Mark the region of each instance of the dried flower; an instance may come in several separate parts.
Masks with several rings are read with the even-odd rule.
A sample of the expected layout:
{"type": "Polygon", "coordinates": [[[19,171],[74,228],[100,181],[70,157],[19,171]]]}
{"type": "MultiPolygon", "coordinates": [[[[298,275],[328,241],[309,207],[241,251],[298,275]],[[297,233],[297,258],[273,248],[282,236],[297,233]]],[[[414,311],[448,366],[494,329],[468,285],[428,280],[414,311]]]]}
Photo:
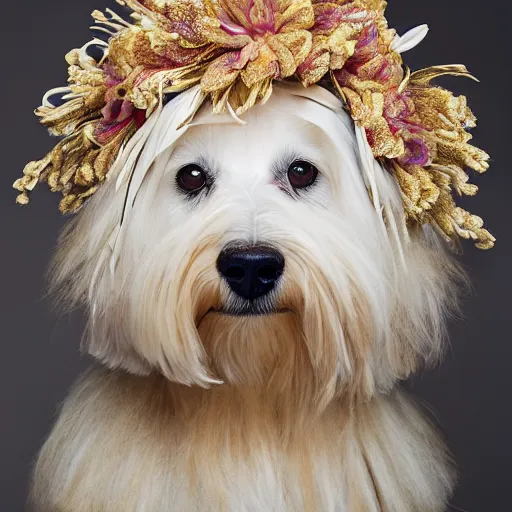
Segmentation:
{"type": "Polygon", "coordinates": [[[478,188],[468,183],[467,167],[481,173],[487,170],[489,155],[469,143],[471,136],[467,131],[476,121],[463,96],[455,97],[451,92],[431,84],[432,80],[444,74],[472,77],[463,66],[439,66],[412,73],[404,66],[400,52],[417,44],[426,34],[425,26],[414,29],[400,39],[389,26],[384,15],[385,0],[116,0],[132,10],[133,23],[129,23],[110,11],[92,13],[100,29],[111,36],[107,44],[98,39],[68,54],[69,86],[49,92],[36,112],[51,134],[64,137],[44,159],[28,164],[14,186],[19,192],[18,203],[27,205],[30,193],[38,182],[47,182],[51,189],[63,193],[60,209],[65,213],[77,211],[105,179],[120,150],[163,100],[165,94],[180,92],[198,83],[216,112],[228,111],[239,116],[258,102],[264,103],[272,94],[272,83],[277,80],[298,80],[306,87],[330,77],[355,122],[362,127],[375,157],[381,160],[400,186],[408,222],[432,223],[447,240],[457,236],[474,240],[477,246],[486,249],[494,245],[494,237],[483,228],[481,219],[456,206],[452,193],[474,195],[478,188]],[[97,60],[88,53],[91,47],[102,49],[103,56],[97,60]],[[59,94],[65,103],[52,103],[52,97],[59,94]]]}

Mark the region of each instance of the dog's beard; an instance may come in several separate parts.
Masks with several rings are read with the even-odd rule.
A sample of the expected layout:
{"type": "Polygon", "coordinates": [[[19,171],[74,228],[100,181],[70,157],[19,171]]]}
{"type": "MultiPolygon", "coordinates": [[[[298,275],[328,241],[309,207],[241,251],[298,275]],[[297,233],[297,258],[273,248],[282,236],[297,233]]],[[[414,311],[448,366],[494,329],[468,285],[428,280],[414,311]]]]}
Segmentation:
{"type": "Polygon", "coordinates": [[[281,366],[289,363],[287,354],[295,352],[302,337],[300,320],[296,314],[291,312],[278,314],[243,316],[228,315],[221,312],[210,311],[203,319],[198,329],[201,340],[209,355],[216,372],[225,383],[236,385],[255,385],[262,388],[267,385],[272,374],[281,366]]]}
{"type": "Polygon", "coordinates": [[[279,308],[277,298],[275,293],[270,294],[255,300],[251,301],[243,299],[233,294],[229,294],[218,312],[225,315],[237,317],[266,316],[280,313],[284,313],[288,311],[286,308],[279,308]]]}
{"type": "Polygon", "coordinates": [[[206,351],[213,375],[227,385],[257,389],[263,393],[289,400],[295,396],[321,409],[342,391],[355,391],[369,393],[372,383],[368,376],[369,346],[368,321],[356,315],[366,316],[367,306],[357,292],[357,286],[351,284],[355,295],[349,296],[351,307],[357,307],[357,312],[347,312],[347,305],[340,301],[340,294],[335,291],[336,285],[314,262],[287,255],[287,268],[282,285],[269,295],[255,302],[245,301],[225,291],[209,288],[216,293],[209,298],[202,296],[195,316],[199,341],[206,351]]]}

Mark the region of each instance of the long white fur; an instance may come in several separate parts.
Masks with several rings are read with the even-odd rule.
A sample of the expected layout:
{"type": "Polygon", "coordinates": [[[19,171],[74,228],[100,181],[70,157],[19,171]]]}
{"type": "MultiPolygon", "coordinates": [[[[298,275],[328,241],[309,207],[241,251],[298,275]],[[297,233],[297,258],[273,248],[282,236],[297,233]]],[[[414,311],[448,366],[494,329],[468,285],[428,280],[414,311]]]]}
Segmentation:
{"type": "Polygon", "coordinates": [[[91,321],[82,347],[105,366],[86,375],[73,391],[36,465],[32,498],[38,511],[238,511],[442,512],[453,483],[450,461],[434,430],[396,386],[422,364],[437,361],[444,347],[446,317],[456,306],[461,273],[432,229],[417,229],[404,237],[404,214],[396,181],[378,164],[368,171],[353,122],[328,92],[314,87],[304,93],[296,88],[277,87],[268,103],[245,114],[243,127],[229,115],[215,117],[206,105],[177,140],[174,110],[185,99],[181,96],[163,108],[132,171],[138,177],[130,196],[131,215],[125,216],[112,275],[103,251],[123,215],[125,195],[111,178],[63,233],[53,267],[53,283],[64,307],[86,306],[91,321]],[[274,244],[286,258],[285,276],[272,297],[286,313],[253,318],[231,317],[218,312],[233,297],[217,273],[215,261],[224,246],[232,242],[274,244]],[[211,190],[190,201],[176,188],[177,170],[189,163],[205,164],[216,179],[211,190]],[[297,194],[273,177],[296,158],[313,161],[321,173],[314,187],[297,194]]]}

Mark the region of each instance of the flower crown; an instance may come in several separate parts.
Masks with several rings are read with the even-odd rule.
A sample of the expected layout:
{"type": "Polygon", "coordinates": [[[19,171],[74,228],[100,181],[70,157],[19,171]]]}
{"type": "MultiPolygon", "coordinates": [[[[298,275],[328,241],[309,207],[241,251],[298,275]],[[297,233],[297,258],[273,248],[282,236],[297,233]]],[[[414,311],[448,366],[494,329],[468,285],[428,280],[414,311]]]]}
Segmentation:
{"type": "Polygon", "coordinates": [[[430,83],[435,77],[448,74],[472,77],[463,65],[433,67],[412,73],[403,63],[401,53],[413,47],[426,36],[427,26],[421,26],[400,37],[388,25],[384,15],[386,1],[380,0],[116,0],[131,10],[131,23],[109,10],[92,14],[98,31],[108,33],[108,42],[96,39],[68,54],[69,86],[52,90],[46,94],[36,113],[52,135],[64,137],[44,159],[27,164],[23,177],[15,182],[19,205],[28,203],[30,193],[38,182],[47,182],[52,191],[61,192],[60,210],[64,213],[75,213],[104,181],[122,148],[169,94],[178,93],[199,83],[205,100],[210,100],[215,113],[228,112],[237,118],[257,103],[264,103],[271,95],[274,81],[295,80],[307,87],[317,83],[339,95],[356,124],[362,128],[374,155],[396,179],[400,187],[408,223],[431,223],[448,241],[460,237],[474,240],[478,248],[487,249],[493,247],[495,239],[483,226],[481,219],[456,206],[453,195],[475,195],[478,187],[468,183],[467,167],[479,172],[487,171],[489,155],[468,143],[472,136],[465,130],[475,126],[475,119],[463,96],[455,97],[451,92],[430,83]]]}

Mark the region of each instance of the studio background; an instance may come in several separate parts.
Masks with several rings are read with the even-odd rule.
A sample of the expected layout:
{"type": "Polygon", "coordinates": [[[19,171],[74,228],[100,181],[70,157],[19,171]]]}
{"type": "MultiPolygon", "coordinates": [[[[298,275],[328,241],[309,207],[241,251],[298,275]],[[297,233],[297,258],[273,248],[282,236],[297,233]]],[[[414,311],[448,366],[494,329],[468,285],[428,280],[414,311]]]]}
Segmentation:
{"type": "MultiPolygon", "coordinates": [[[[451,346],[441,367],[417,377],[406,385],[434,411],[459,466],[460,479],[450,510],[477,512],[500,512],[512,509],[510,497],[512,449],[511,374],[512,348],[510,330],[511,257],[512,177],[510,170],[510,37],[511,4],[506,0],[428,0],[390,0],[387,18],[401,34],[413,26],[427,22],[432,30],[426,40],[404,58],[413,70],[435,64],[463,63],[481,80],[480,84],[464,79],[445,79],[442,83],[458,93],[467,94],[480,125],[474,132],[477,144],[492,155],[491,171],[472,180],[482,188],[478,196],[461,201],[474,213],[482,215],[498,241],[495,250],[480,252],[467,242],[461,259],[473,280],[474,292],[464,302],[465,319],[451,323],[451,346]]],[[[59,232],[66,221],[57,210],[58,198],[42,185],[27,208],[15,206],[15,192],[11,186],[29,160],[42,158],[54,144],[32,114],[47,89],[66,84],[65,52],[88,41],[91,11],[115,6],[112,0],[28,0],[4,3],[2,11],[1,46],[1,119],[0,123],[2,167],[0,178],[0,341],[0,410],[0,512],[23,511],[31,466],[55,418],[57,407],[78,375],[92,362],[78,351],[84,322],[79,313],[58,319],[51,309],[51,301],[45,297],[45,272],[59,232]]]]}

